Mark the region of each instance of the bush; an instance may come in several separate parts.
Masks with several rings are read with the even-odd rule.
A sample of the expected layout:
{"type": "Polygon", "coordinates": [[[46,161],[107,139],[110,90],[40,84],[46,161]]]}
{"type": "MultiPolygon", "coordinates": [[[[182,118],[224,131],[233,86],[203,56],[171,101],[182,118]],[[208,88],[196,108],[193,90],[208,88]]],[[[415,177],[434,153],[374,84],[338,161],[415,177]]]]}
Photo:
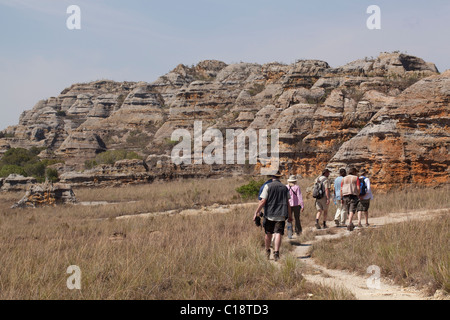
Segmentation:
{"type": "Polygon", "coordinates": [[[45,177],[45,173],[46,169],[45,164],[41,162],[36,162],[38,163],[31,163],[24,166],[24,168],[23,168],[26,173],[27,176],[32,176],[39,179],[43,179],[45,177]]]}
{"type": "MultiPolygon", "coordinates": [[[[49,165],[64,162],[60,160],[43,160],[41,161],[37,155],[42,152],[44,148],[33,147],[29,150],[21,148],[14,148],[7,151],[4,155],[0,162],[0,177],[6,177],[12,174],[19,174],[25,176],[31,176],[35,178],[39,181],[44,181],[46,174],[46,167],[49,165]]],[[[54,178],[54,172],[50,171],[52,179],[54,178]]],[[[56,176],[57,178],[57,171],[56,176]]]]}
{"type": "Polygon", "coordinates": [[[15,165],[4,165],[0,170],[0,177],[7,177],[11,174],[18,174],[24,176],[26,176],[26,172],[25,171],[22,167],[15,165]]]}
{"type": "Polygon", "coordinates": [[[20,167],[24,167],[26,164],[39,162],[39,159],[36,154],[34,149],[31,151],[21,148],[13,148],[11,149],[10,149],[6,152],[1,160],[0,165],[15,165],[20,167]]]}
{"type": "Polygon", "coordinates": [[[242,197],[244,199],[257,198],[259,191],[261,187],[265,182],[266,181],[262,180],[257,181],[253,180],[249,182],[249,183],[238,188],[236,190],[242,197]]]}
{"type": "Polygon", "coordinates": [[[55,182],[59,181],[59,177],[58,172],[57,170],[52,168],[48,168],[46,171],[46,178],[51,182],[55,182]]]}

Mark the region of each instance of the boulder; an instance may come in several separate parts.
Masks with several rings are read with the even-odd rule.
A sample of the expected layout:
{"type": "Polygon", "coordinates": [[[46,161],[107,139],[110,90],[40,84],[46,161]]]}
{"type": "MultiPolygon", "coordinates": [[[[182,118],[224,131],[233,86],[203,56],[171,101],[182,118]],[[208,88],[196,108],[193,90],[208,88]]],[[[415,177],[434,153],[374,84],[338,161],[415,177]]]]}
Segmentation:
{"type": "Polygon", "coordinates": [[[30,186],[25,195],[19,202],[12,206],[12,208],[34,208],[38,206],[52,205],[65,204],[73,204],[77,202],[77,200],[71,186],[66,184],[52,184],[46,183],[44,184],[37,184],[30,186]]]}
{"type": "Polygon", "coordinates": [[[8,178],[4,178],[1,186],[1,190],[4,191],[19,191],[26,190],[31,185],[37,183],[36,179],[32,177],[25,177],[21,175],[14,174],[12,174],[7,177],[8,178]]]}

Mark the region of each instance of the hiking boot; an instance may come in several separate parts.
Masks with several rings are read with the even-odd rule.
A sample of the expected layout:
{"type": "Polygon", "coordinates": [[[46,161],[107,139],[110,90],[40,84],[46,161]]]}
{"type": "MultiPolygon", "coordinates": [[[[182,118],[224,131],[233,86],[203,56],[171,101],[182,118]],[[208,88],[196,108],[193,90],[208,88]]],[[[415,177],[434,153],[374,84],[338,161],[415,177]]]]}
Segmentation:
{"type": "Polygon", "coordinates": [[[353,231],[355,227],[353,224],[354,223],[352,223],[348,225],[347,228],[348,231],[353,231]]]}
{"type": "Polygon", "coordinates": [[[335,220],[336,221],[334,221],[337,228],[338,226],[339,228],[340,224],[339,220],[335,220]]]}
{"type": "Polygon", "coordinates": [[[269,261],[271,253],[271,252],[270,248],[269,250],[266,250],[266,256],[269,261]]]}
{"type": "Polygon", "coordinates": [[[278,251],[275,251],[274,254],[274,261],[276,262],[280,259],[280,255],[278,251]]]}
{"type": "Polygon", "coordinates": [[[360,222],[358,225],[358,228],[363,228],[362,224],[360,222]]]}
{"type": "Polygon", "coordinates": [[[320,224],[318,223],[316,223],[315,226],[317,230],[320,230],[321,228],[320,224]]]}
{"type": "Polygon", "coordinates": [[[328,229],[327,225],[325,224],[323,224],[323,229],[328,229]]]}

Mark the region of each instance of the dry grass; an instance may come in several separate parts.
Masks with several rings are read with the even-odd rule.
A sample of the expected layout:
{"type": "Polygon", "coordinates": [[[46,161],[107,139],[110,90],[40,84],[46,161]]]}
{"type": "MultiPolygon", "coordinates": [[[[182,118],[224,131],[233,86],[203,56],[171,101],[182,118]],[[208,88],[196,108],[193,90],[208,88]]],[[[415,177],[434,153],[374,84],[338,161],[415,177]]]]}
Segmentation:
{"type": "Polygon", "coordinates": [[[85,188],[76,189],[76,196],[84,201],[107,201],[114,202],[137,201],[160,200],[167,203],[172,202],[185,207],[189,208],[195,205],[205,205],[215,203],[220,203],[227,204],[233,202],[240,202],[241,198],[235,189],[248,181],[242,177],[231,177],[233,178],[188,180],[176,180],[168,182],[162,181],[157,181],[151,184],[143,185],[128,185],[118,188],[101,188],[97,189],[85,188]]]}
{"type": "Polygon", "coordinates": [[[392,224],[376,230],[364,230],[361,235],[354,234],[350,237],[341,240],[323,241],[314,246],[313,255],[316,259],[330,268],[347,269],[362,273],[369,265],[376,265],[381,268],[383,277],[391,278],[397,283],[404,286],[413,285],[427,288],[431,294],[440,289],[450,292],[450,239],[449,235],[450,225],[450,212],[436,219],[424,221],[412,221],[399,224],[392,224]]]}
{"type": "MultiPolygon", "coordinates": [[[[0,273],[0,299],[233,299],[253,300],[292,299],[352,299],[352,295],[346,292],[309,284],[304,281],[297,260],[288,254],[289,246],[285,244],[283,248],[284,255],[280,263],[275,265],[267,261],[264,254],[262,231],[254,226],[251,220],[252,213],[241,209],[225,214],[207,214],[196,216],[163,216],[145,219],[118,220],[114,219],[98,220],[91,219],[98,217],[114,217],[120,213],[129,214],[134,212],[133,204],[122,204],[111,206],[83,207],[66,206],[21,210],[3,209],[0,215],[0,259],[2,266],[0,273]],[[80,266],[82,273],[82,291],[69,291],[65,285],[69,275],[65,272],[70,265],[80,266]]],[[[201,188],[197,183],[182,182],[183,190],[179,190],[180,184],[173,182],[164,188],[147,186],[135,187],[131,189],[109,189],[76,193],[80,200],[137,200],[144,203],[164,202],[161,195],[148,194],[149,190],[162,193],[171,190],[172,194],[190,196],[189,186],[201,188]]],[[[9,207],[18,194],[1,194],[0,199],[1,208],[9,207]]],[[[215,194],[210,199],[198,201],[216,202],[215,194]]],[[[169,210],[170,205],[157,204],[169,210]]]]}
{"type": "MultiPolygon", "coordinates": [[[[80,201],[137,202],[93,207],[67,206],[20,210],[8,209],[12,204],[22,197],[22,193],[0,194],[0,260],[2,264],[0,271],[0,299],[236,299],[250,300],[285,299],[354,299],[350,293],[308,283],[302,277],[302,267],[294,257],[288,254],[290,247],[285,243],[282,249],[283,257],[280,263],[275,265],[267,261],[264,255],[262,231],[254,226],[251,220],[253,212],[238,209],[226,214],[207,214],[196,216],[162,216],[145,219],[115,220],[117,216],[206,206],[216,203],[238,203],[242,201],[234,189],[247,182],[240,177],[228,179],[175,181],[149,185],[107,189],[86,189],[74,190],[80,201]],[[82,291],[69,291],[66,286],[66,268],[71,265],[78,265],[82,271],[82,291]]],[[[444,193],[427,195],[433,200],[426,199],[424,190],[417,192],[415,197],[422,199],[413,206],[428,206],[435,208],[445,204],[441,201],[444,193]]],[[[302,221],[305,228],[313,225],[315,212],[313,199],[308,199],[302,221]]],[[[398,204],[384,204],[376,211],[380,213],[394,207],[398,204]]],[[[303,191],[310,185],[310,181],[300,181],[303,191]]],[[[392,203],[405,204],[404,200],[399,201],[393,196],[392,203]]],[[[436,265],[432,257],[426,262],[431,266],[436,265]]],[[[378,201],[383,201],[383,196],[377,196],[374,207],[378,201]]]]}

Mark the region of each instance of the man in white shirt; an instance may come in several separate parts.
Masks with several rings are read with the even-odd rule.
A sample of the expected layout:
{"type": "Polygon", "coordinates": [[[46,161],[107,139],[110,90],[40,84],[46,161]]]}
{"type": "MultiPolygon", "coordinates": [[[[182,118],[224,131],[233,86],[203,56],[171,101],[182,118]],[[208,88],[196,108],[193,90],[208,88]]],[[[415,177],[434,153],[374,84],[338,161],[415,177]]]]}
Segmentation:
{"type": "Polygon", "coordinates": [[[367,171],[363,169],[360,179],[360,181],[364,181],[365,186],[365,190],[363,190],[363,185],[361,182],[361,193],[359,202],[357,207],[358,219],[358,227],[362,228],[361,220],[363,212],[364,213],[366,220],[366,227],[370,226],[369,224],[368,217],[368,213],[370,206],[370,201],[373,200],[373,195],[369,178],[367,178],[367,171]]]}

